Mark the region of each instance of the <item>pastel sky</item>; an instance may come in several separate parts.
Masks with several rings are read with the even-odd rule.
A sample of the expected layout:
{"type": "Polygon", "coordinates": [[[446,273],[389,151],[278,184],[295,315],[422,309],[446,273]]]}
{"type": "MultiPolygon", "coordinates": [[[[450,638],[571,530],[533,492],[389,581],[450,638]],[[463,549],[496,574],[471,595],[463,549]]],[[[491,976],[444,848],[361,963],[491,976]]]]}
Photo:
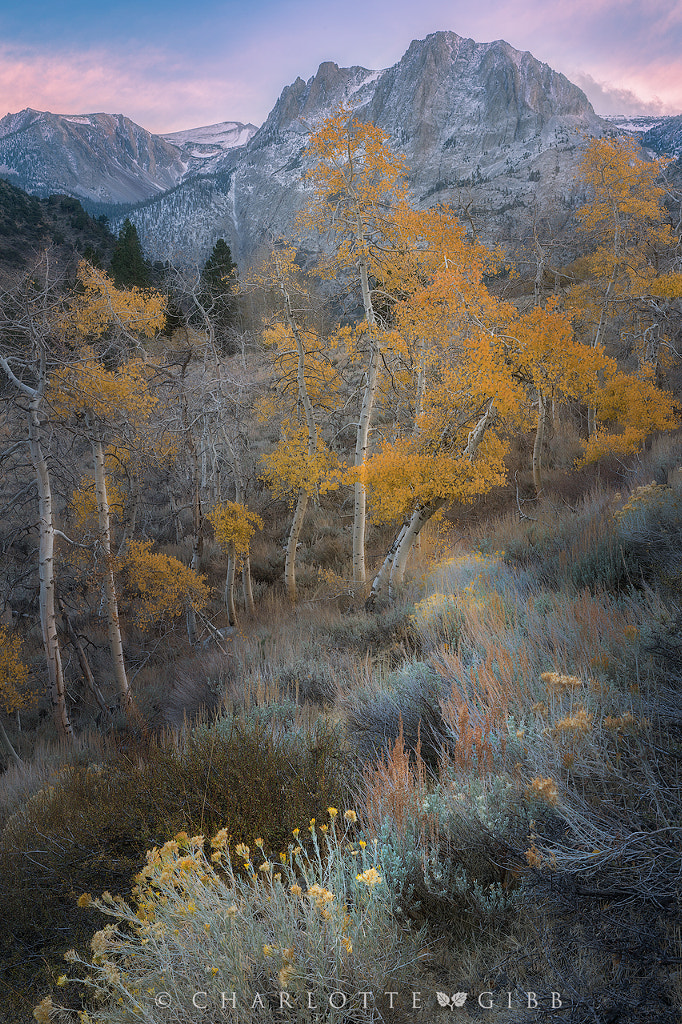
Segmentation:
{"type": "Polygon", "coordinates": [[[88,0],[0,0],[0,116],[28,107],[60,113],[122,112],[153,132],[166,132],[229,120],[262,123],[283,88],[298,76],[308,79],[323,60],[375,69],[387,67],[399,60],[412,40],[445,28],[481,42],[503,38],[567,75],[587,92],[598,113],[682,113],[682,0],[478,0],[297,0],[112,0],[99,3],[88,0]]]}

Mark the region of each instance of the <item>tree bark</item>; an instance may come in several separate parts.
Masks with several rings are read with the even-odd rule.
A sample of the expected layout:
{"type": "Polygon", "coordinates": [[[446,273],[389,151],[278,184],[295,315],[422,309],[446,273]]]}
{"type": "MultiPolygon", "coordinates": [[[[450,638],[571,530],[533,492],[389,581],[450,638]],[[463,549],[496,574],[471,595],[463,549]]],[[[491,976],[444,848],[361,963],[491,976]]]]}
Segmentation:
{"type": "Polygon", "coordinates": [[[111,719],[111,713],[95,680],[86,655],[79,638],[75,632],[67,611],[61,599],[58,599],[59,609],[70,641],[76,653],[84,680],[107,719],[111,719]]]}
{"type": "Polygon", "coordinates": [[[58,640],[55,601],[54,541],[55,537],[51,485],[49,471],[40,441],[40,417],[39,410],[41,395],[37,392],[30,404],[29,417],[29,433],[31,456],[38,487],[39,537],[39,569],[40,591],[39,600],[41,629],[47,664],[52,710],[58,734],[72,742],[74,735],[67,708],[61,653],[58,640]]]}
{"type": "Polygon", "coordinates": [[[228,547],[228,565],[226,577],[224,596],[228,617],[228,625],[235,626],[237,621],[235,604],[234,599],[234,587],[236,567],[236,555],[234,542],[232,540],[228,547]]]}
{"type": "Polygon", "coordinates": [[[542,451],[544,440],[547,410],[547,405],[542,392],[538,391],[538,418],[532,458],[532,466],[534,485],[537,496],[542,492],[542,451]]]}
{"type": "Polygon", "coordinates": [[[243,558],[242,565],[242,585],[245,607],[248,615],[255,615],[255,604],[253,595],[251,574],[250,569],[250,557],[247,553],[243,558]]]}
{"type": "Polygon", "coordinates": [[[0,723],[0,734],[6,745],[9,755],[16,765],[23,766],[24,762],[13,746],[1,722],[0,723]]]}
{"type": "Polygon", "coordinates": [[[88,418],[91,431],[99,531],[99,536],[104,558],[104,576],[109,642],[115,678],[121,707],[127,711],[132,703],[132,696],[126,673],[111,548],[110,514],[106,484],[104,452],[97,424],[93,416],[88,418]]]}
{"type": "MultiPolygon", "coordinates": [[[[289,292],[281,282],[280,287],[284,298],[287,322],[294,337],[297,353],[297,388],[299,401],[303,407],[308,437],[308,458],[312,460],[317,450],[318,434],[312,402],[308,390],[305,374],[305,349],[299,328],[294,317],[289,292]]],[[[291,527],[287,541],[285,563],[285,590],[290,601],[295,602],[297,598],[296,575],[295,569],[296,551],[310,495],[302,488],[298,495],[291,527]]]]}
{"type": "Polygon", "coordinates": [[[28,410],[28,437],[32,464],[36,478],[38,495],[39,543],[39,601],[41,630],[46,659],[52,709],[58,736],[72,742],[74,736],[66,705],[64,677],[56,623],[54,550],[55,530],[49,469],[41,444],[40,414],[44,390],[47,380],[46,360],[44,344],[37,343],[37,366],[38,386],[34,388],[26,384],[15,375],[7,359],[0,355],[0,365],[11,382],[18,391],[29,399],[28,410]]]}
{"type": "Polygon", "coordinates": [[[287,596],[291,602],[295,602],[297,598],[296,576],[295,571],[296,551],[309,499],[308,495],[305,490],[300,489],[289,534],[287,539],[284,576],[287,596]]]}
{"type": "MultiPolygon", "coordinates": [[[[370,607],[387,592],[390,600],[393,596],[393,589],[403,581],[409,554],[416,539],[425,525],[447,501],[446,497],[438,496],[427,502],[420,502],[410,515],[405,519],[385,558],[383,563],[373,582],[372,589],[367,604],[370,607]]],[[[494,399],[491,398],[485,411],[470,434],[463,455],[472,460],[483,436],[494,417],[494,399]]]]}
{"type": "MultiPolygon", "coordinates": [[[[354,466],[361,472],[354,485],[353,561],[353,583],[364,583],[366,579],[365,544],[366,522],[366,486],[361,474],[365,465],[373,408],[379,379],[379,352],[376,340],[376,320],[369,286],[368,263],[366,258],[362,258],[359,265],[362,296],[369,331],[370,351],[369,362],[357,430],[354,466]]],[[[358,225],[358,240],[362,243],[362,228],[358,225]]]]}

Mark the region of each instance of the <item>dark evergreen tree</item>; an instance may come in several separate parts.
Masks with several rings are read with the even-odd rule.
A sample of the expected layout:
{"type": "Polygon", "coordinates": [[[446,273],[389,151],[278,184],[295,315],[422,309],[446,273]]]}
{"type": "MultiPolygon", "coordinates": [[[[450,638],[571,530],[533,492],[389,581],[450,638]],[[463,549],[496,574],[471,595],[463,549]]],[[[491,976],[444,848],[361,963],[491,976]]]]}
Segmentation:
{"type": "Polygon", "coordinates": [[[230,328],[234,326],[236,315],[236,299],[233,291],[237,280],[237,266],[232,259],[231,250],[223,238],[219,238],[216,243],[210,256],[203,268],[201,276],[200,299],[202,306],[213,322],[218,340],[223,350],[230,350],[229,337],[230,328]]]}
{"type": "Polygon", "coordinates": [[[149,268],[144,258],[136,226],[126,217],[118,236],[111,262],[111,270],[115,285],[119,288],[125,288],[135,286],[147,288],[150,284],[149,268]]]}

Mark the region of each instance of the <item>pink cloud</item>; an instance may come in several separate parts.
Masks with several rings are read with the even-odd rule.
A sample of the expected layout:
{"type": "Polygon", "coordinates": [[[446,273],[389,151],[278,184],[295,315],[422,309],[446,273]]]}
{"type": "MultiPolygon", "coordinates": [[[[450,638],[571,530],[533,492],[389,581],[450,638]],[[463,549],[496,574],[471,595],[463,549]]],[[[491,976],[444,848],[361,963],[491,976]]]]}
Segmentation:
{"type": "Polygon", "coordinates": [[[4,109],[0,115],[28,107],[60,113],[85,113],[101,111],[124,114],[151,131],[165,132],[223,120],[249,120],[258,99],[248,87],[211,72],[192,74],[165,55],[148,50],[141,54],[126,53],[125,57],[104,50],[54,55],[42,53],[21,54],[0,48],[0,103],[4,109]]]}

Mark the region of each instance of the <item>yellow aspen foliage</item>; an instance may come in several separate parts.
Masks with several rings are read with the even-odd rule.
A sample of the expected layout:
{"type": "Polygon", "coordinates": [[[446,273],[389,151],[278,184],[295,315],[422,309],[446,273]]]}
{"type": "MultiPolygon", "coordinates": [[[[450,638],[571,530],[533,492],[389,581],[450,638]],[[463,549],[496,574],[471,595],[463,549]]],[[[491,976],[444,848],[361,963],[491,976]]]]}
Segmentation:
{"type": "Polygon", "coordinates": [[[261,517],[241,503],[228,501],[216,506],[206,517],[213,527],[216,540],[226,550],[233,544],[235,553],[238,559],[244,558],[248,553],[251,540],[256,529],[263,529],[263,523],[261,517]]]}
{"type": "Polygon", "coordinates": [[[592,250],[573,265],[578,281],[569,291],[567,301],[573,313],[577,327],[586,334],[589,343],[606,345],[608,351],[618,356],[635,353],[640,363],[656,362],[661,344],[668,341],[665,334],[666,302],[682,295],[682,278],[677,269],[676,256],[678,240],[672,229],[664,203],[665,191],[657,179],[668,161],[644,159],[635,139],[621,137],[612,139],[592,139],[586,149],[581,168],[581,176],[588,192],[588,200],[577,213],[592,250]]]}
{"type": "Polygon", "coordinates": [[[584,227],[608,243],[611,255],[607,256],[606,245],[599,256],[607,265],[627,247],[642,241],[642,226],[647,225],[648,231],[655,230],[657,241],[667,244],[674,240],[669,225],[664,223],[661,210],[665,191],[656,181],[667,161],[663,159],[644,160],[635,138],[620,136],[613,138],[592,139],[587,147],[581,166],[581,178],[591,192],[591,200],[577,212],[584,227]]]}
{"type": "MultiPolygon", "coordinates": [[[[83,478],[80,485],[72,494],[70,503],[71,513],[75,527],[80,531],[90,527],[97,529],[97,521],[98,509],[94,476],[83,478]]],[[[125,501],[123,493],[116,482],[106,475],[106,484],[110,515],[116,519],[120,519],[124,511],[125,501]]]]}
{"type": "Polygon", "coordinates": [[[80,261],[77,273],[79,288],[63,325],[64,333],[81,338],[96,338],[104,334],[113,324],[117,324],[129,332],[151,338],[165,327],[165,299],[159,292],[135,287],[128,289],[117,289],[108,275],[84,261],[80,261]]]}
{"type": "Polygon", "coordinates": [[[606,369],[616,369],[613,361],[605,360],[602,350],[580,342],[575,336],[572,321],[568,313],[560,309],[558,300],[553,298],[544,307],[538,306],[524,314],[515,316],[506,329],[509,335],[507,354],[514,376],[532,389],[566,399],[591,398],[599,387],[599,374],[606,369]]]}
{"type": "Polygon", "coordinates": [[[133,617],[141,628],[148,629],[164,621],[176,618],[186,610],[188,604],[197,611],[202,611],[208,603],[211,591],[203,577],[174,557],[152,551],[152,541],[129,541],[120,562],[119,574],[122,584],[121,600],[128,604],[133,617]]]}
{"type": "Polygon", "coordinates": [[[317,447],[311,455],[309,448],[308,430],[305,425],[283,424],[281,439],[272,451],[260,458],[261,477],[268,485],[274,496],[287,499],[293,502],[301,491],[312,497],[338,488],[343,478],[343,468],[337,455],[318,437],[317,447]]]}
{"type": "Polygon", "coordinates": [[[306,175],[313,192],[313,200],[299,215],[299,225],[304,228],[337,235],[337,244],[328,247],[315,270],[321,276],[333,278],[342,270],[356,267],[359,260],[368,260],[372,270],[381,260],[375,245],[381,235],[394,230],[387,216],[387,211],[407,197],[406,166],[403,157],[393,153],[388,145],[388,134],[373,124],[360,122],[351,116],[348,110],[340,108],[310,136],[308,147],[309,156],[318,162],[306,175]]]}
{"type": "Polygon", "coordinates": [[[12,633],[5,627],[0,627],[0,705],[7,714],[22,709],[32,704],[35,699],[34,695],[27,691],[28,669],[21,659],[21,642],[18,636],[12,633]]]}
{"type": "Polygon", "coordinates": [[[658,298],[677,299],[682,298],[682,273],[668,273],[660,276],[650,284],[650,290],[651,295],[658,298]]]}
{"type": "MultiPolygon", "coordinates": [[[[365,469],[365,481],[370,489],[372,504],[372,519],[376,522],[390,522],[405,516],[418,502],[430,502],[439,498],[465,503],[484,493],[497,484],[503,484],[506,478],[505,457],[507,453],[507,444],[492,432],[487,433],[478,447],[475,459],[471,460],[463,454],[470,430],[475,424],[471,421],[453,435],[451,448],[429,450],[429,438],[406,439],[388,444],[368,459],[365,469]]],[[[351,479],[355,470],[350,470],[347,476],[351,479]]]]}
{"type": "Polygon", "coordinates": [[[89,413],[99,420],[124,419],[133,425],[147,419],[158,403],[158,399],[149,392],[147,366],[142,360],[134,360],[113,370],[106,369],[90,349],[85,349],[79,362],[55,370],[51,377],[48,399],[55,415],[66,420],[75,413],[89,413]]]}
{"type": "Polygon", "coordinates": [[[647,435],[653,431],[674,429],[679,423],[679,411],[672,395],[656,386],[650,369],[645,368],[639,375],[628,374],[621,371],[612,373],[596,394],[596,408],[602,425],[583,444],[583,453],[577,465],[585,465],[609,454],[630,454],[640,449],[647,435]]]}
{"type": "Polygon", "coordinates": [[[262,340],[271,361],[274,381],[270,395],[261,399],[258,406],[258,415],[261,420],[267,420],[287,409],[303,415],[300,398],[301,390],[305,389],[306,397],[316,410],[332,410],[338,398],[339,390],[338,372],[333,364],[326,344],[315,330],[309,327],[297,325],[295,335],[291,325],[276,323],[263,331],[262,340]]]}

